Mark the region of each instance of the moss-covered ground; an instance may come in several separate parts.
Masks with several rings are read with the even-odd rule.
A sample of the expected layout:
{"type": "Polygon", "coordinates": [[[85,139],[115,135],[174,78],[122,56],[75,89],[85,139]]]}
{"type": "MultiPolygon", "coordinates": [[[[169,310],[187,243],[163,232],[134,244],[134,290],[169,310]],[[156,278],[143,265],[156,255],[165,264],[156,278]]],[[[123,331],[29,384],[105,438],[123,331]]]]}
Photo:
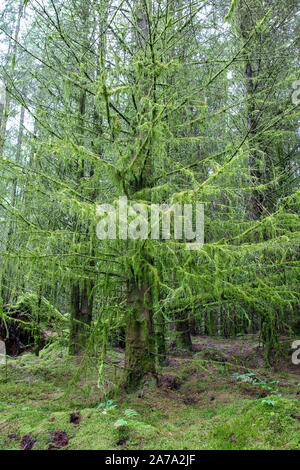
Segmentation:
{"type": "Polygon", "coordinates": [[[124,353],[117,349],[109,351],[105,372],[106,382],[97,387],[97,364],[87,358],[70,359],[67,355],[67,350],[62,344],[54,343],[43,350],[38,357],[30,353],[8,360],[7,365],[0,365],[0,449],[107,449],[160,449],[164,450],[227,449],[300,449],[300,366],[291,366],[289,358],[277,369],[266,367],[256,339],[249,337],[233,340],[220,340],[196,336],[193,340],[195,350],[193,354],[175,351],[170,356],[169,365],[160,370],[159,387],[150,377],[136,394],[127,395],[116,389],[113,395],[103,395],[103,388],[112,389],[122,371],[124,353]]]}

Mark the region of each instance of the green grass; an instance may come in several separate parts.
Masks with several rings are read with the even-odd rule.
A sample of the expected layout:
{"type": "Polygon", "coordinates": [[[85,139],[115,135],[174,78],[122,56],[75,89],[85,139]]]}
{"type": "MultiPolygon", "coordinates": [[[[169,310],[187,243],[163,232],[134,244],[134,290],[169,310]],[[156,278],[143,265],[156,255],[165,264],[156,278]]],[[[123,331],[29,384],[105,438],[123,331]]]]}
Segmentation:
{"type": "MultiPolygon", "coordinates": [[[[30,353],[8,362],[8,367],[0,366],[0,449],[20,449],[23,437],[30,434],[34,444],[33,449],[48,449],[53,439],[53,433],[64,431],[68,437],[69,444],[60,449],[151,449],[173,450],[216,449],[300,449],[300,422],[296,417],[300,416],[299,391],[299,375],[276,373],[269,369],[259,368],[255,370],[255,378],[244,376],[245,370],[223,368],[213,362],[203,362],[196,357],[179,358],[162,372],[166,375],[172,374],[181,380],[181,387],[176,390],[166,387],[157,388],[152,382],[146,383],[140,392],[128,396],[121,394],[114,399],[115,408],[103,413],[104,407],[97,407],[104,399],[97,385],[96,368],[88,368],[85,361],[69,360],[63,347],[51,346],[38,358],[30,353]],[[69,421],[71,412],[80,412],[81,420],[77,426],[69,421]],[[126,425],[116,428],[115,422],[124,418],[126,425]],[[128,409],[134,410],[138,413],[131,417],[125,416],[128,409]],[[262,395],[267,390],[269,396],[262,395]],[[76,380],[72,379],[80,372],[76,380]],[[237,377],[232,372],[239,372],[237,377]]],[[[110,359],[116,364],[122,364],[122,354],[111,350],[110,359]]],[[[107,367],[107,382],[113,381],[114,367],[107,367]]]]}

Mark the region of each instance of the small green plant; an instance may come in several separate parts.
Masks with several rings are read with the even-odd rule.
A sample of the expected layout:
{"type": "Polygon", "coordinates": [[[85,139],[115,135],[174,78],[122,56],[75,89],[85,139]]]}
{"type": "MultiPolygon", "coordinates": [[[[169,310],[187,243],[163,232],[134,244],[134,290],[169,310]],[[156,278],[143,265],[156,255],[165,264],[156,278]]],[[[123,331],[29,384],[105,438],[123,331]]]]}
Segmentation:
{"type": "Polygon", "coordinates": [[[129,420],[137,416],[138,416],[138,412],[132,409],[126,409],[124,412],[125,417],[128,418],[126,419],[122,418],[124,417],[119,418],[114,424],[114,427],[117,433],[118,443],[123,443],[127,440],[129,439],[130,434],[130,430],[129,425],[130,423],[127,419],[129,419],[129,420]]]}
{"type": "Polygon", "coordinates": [[[126,420],[122,418],[119,418],[114,424],[115,431],[118,445],[124,444],[129,438],[130,436],[130,429],[126,420]]]}
{"type": "Polygon", "coordinates": [[[272,395],[281,396],[276,386],[280,383],[279,380],[275,380],[267,382],[256,377],[254,373],[248,373],[242,374],[234,373],[233,376],[234,377],[244,383],[250,383],[254,385],[263,390],[269,391],[272,395]]]}
{"type": "Polygon", "coordinates": [[[114,404],[114,400],[108,400],[108,401],[100,403],[97,408],[98,409],[104,408],[103,409],[103,414],[105,414],[110,411],[116,408],[117,405],[114,404]]]}
{"type": "MultiPolygon", "coordinates": [[[[138,412],[132,409],[126,409],[124,412],[125,417],[129,419],[133,418],[137,416],[138,416],[138,412]]],[[[120,418],[114,423],[114,427],[117,428],[123,425],[127,425],[128,423],[125,418],[120,418]]]]}
{"type": "Polygon", "coordinates": [[[242,382],[247,383],[256,383],[257,380],[255,374],[250,372],[244,374],[234,373],[232,374],[233,376],[234,377],[242,382]]]}
{"type": "Polygon", "coordinates": [[[114,423],[114,427],[117,429],[122,427],[123,426],[127,426],[128,424],[128,423],[125,419],[121,418],[119,419],[114,423]]]}
{"type": "Polygon", "coordinates": [[[124,413],[128,418],[132,418],[133,417],[138,416],[138,412],[134,411],[136,410],[130,409],[126,409],[124,413]]]}
{"type": "Polygon", "coordinates": [[[269,396],[268,397],[261,400],[261,404],[262,404],[264,408],[275,408],[279,409],[285,404],[283,403],[281,395],[275,394],[273,394],[269,396]]]}
{"type": "Polygon", "coordinates": [[[276,405],[276,401],[271,399],[263,399],[261,402],[262,404],[274,407],[276,405]]]}

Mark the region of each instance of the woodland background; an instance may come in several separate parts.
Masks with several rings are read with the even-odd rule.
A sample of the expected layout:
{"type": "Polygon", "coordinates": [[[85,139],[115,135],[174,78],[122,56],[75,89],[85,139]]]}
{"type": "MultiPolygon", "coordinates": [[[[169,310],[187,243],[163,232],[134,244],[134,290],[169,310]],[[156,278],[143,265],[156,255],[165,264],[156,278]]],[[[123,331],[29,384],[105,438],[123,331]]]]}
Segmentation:
{"type": "Polygon", "coordinates": [[[10,356],[17,356],[25,351],[42,352],[45,345],[63,344],[69,357],[79,358],[82,368],[95,367],[99,393],[110,394],[114,387],[106,366],[111,347],[125,350],[117,385],[127,392],[136,391],[150,376],[158,380],[162,370],[170,364],[170,351],[192,354],[195,349],[192,338],[200,335],[216,342],[252,334],[262,346],[265,366],[277,366],[300,331],[299,286],[300,225],[299,220],[299,100],[295,83],[299,78],[299,7],[295,0],[206,0],[115,0],[7,0],[1,2],[0,23],[0,55],[1,79],[6,89],[6,102],[0,114],[0,335],[10,356]],[[145,204],[203,203],[205,208],[205,243],[200,251],[186,251],[185,240],[98,240],[96,233],[96,204],[115,204],[120,196],[145,204]]]}

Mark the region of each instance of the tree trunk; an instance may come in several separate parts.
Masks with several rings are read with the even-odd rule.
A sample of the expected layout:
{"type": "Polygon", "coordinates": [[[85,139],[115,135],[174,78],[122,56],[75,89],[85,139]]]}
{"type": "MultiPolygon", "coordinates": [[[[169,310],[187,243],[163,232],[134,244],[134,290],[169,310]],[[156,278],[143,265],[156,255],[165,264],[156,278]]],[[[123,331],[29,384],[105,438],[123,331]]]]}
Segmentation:
{"type": "Polygon", "coordinates": [[[85,351],[88,343],[90,326],[91,325],[93,309],[93,299],[89,295],[88,282],[86,280],[81,290],[80,287],[79,282],[74,282],[71,291],[71,312],[70,327],[69,350],[69,355],[78,355],[85,351]]]}
{"type": "MultiPolygon", "coordinates": [[[[128,391],[132,391],[138,388],[142,381],[143,377],[149,374],[155,374],[155,343],[153,335],[152,314],[152,305],[151,288],[148,284],[146,270],[142,269],[143,273],[138,281],[130,277],[128,289],[127,299],[130,309],[126,319],[125,380],[125,386],[128,391]]],[[[135,163],[127,191],[130,197],[134,196],[135,192],[151,185],[152,160],[151,149],[152,142],[149,140],[145,147],[143,143],[145,139],[145,131],[138,130],[135,136],[136,141],[140,151],[135,163]]],[[[150,39],[149,33],[150,29],[149,20],[147,12],[147,3],[139,0],[136,4],[134,15],[134,33],[136,41],[135,47],[137,56],[142,52],[144,56],[147,45],[145,40],[150,39]]],[[[144,71],[139,78],[139,92],[136,98],[137,105],[141,116],[148,114],[148,106],[143,103],[143,98],[149,94],[149,86],[151,86],[153,77],[146,72],[144,67],[144,71]]],[[[132,163],[137,155],[132,154],[132,163]]],[[[148,258],[147,253],[144,258],[148,258]]]]}
{"type": "MultiPolygon", "coordinates": [[[[8,261],[7,265],[3,266],[2,272],[0,278],[0,295],[4,303],[8,303],[10,298],[11,284],[15,282],[14,277],[14,264],[8,261]]],[[[25,109],[22,105],[20,115],[18,137],[17,143],[16,154],[16,164],[20,163],[22,151],[24,129],[25,113],[25,109]]],[[[14,228],[15,222],[12,216],[10,215],[8,227],[6,247],[6,251],[11,251],[13,247],[13,240],[14,228]]],[[[15,178],[13,181],[13,186],[11,200],[11,205],[14,209],[16,207],[18,192],[18,180],[15,178]]]]}
{"type": "MultiPolygon", "coordinates": [[[[10,72],[12,81],[14,77],[14,70],[16,61],[17,47],[17,42],[19,38],[20,29],[21,23],[21,19],[23,15],[24,8],[24,4],[23,0],[20,0],[19,3],[17,16],[15,29],[14,34],[13,43],[10,42],[9,48],[7,56],[7,64],[12,56],[11,63],[11,70],[10,72]]],[[[2,156],[4,148],[5,141],[9,114],[10,106],[10,101],[11,100],[7,99],[6,103],[0,123],[0,155],[2,156]]]]}
{"type": "Polygon", "coordinates": [[[156,351],[159,365],[164,367],[168,365],[167,351],[166,346],[166,327],[165,320],[162,314],[160,314],[156,320],[155,323],[155,331],[156,351]]]}
{"type": "Polygon", "coordinates": [[[193,349],[191,338],[189,318],[186,312],[182,312],[184,313],[178,315],[176,319],[175,326],[176,324],[176,334],[177,346],[179,349],[183,349],[188,351],[192,351],[193,349]]]}
{"type": "MultiPolygon", "coordinates": [[[[82,289],[80,287],[80,281],[74,280],[72,288],[70,329],[69,344],[69,354],[74,355],[80,354],[86,349],[89,337],[89,332],[93,314],[93,295],[90,294],[94,282],[85,280],[82,289]]],[[[84,144],[85,125],[87,102],[87,94],[85,90],[81,90],[78,103],[79,113],[79,128],[81,132],[80,141],[84,144]]],[[[88,25],[90,18],[90,8],[87,2],[82,2],[82,18],[83,24],[82,29],[84,32],[88,25]]],[[[77,177],[78,186],[80,186],[82,180],[85,176],[87,163],[83,160],[79,163],[79,158],[76,163],[78,172],[77,177]]],[[[85,50],[90,46],[88,36],[84,36],[83,49],[85,50]]],[[[98,115],[94,114],[94,125],[96,129],[98,125],[98,115]]],[[[93,194],[89,195],[92,200],[96,199],[97,194],[94,190],[93,194]]],[[[86,241],[90,238],[90,231],[86,228],[86,241]]],[[[84,232],[85,228],[79,224],[79,231],[84,232]]],[[[88,265],[93,268],[95,262],[91,260],[88,265]]],[[[78,220],[75,219],[75,224],[74,233],[77,229],[78,220]]],[[[91,178],[93,175],[93,167],[89,172],[91,178]]],[[[95,252],[92,249],[92,254],[95,252]]],[[[81,241],[79,236],[79,242],[81,241]]]]}
{"type": "Polygon", "coordinates": [[[131,312],[128,316],[126,330],[125,381],[125,386],[128,391],[132,391],[138,388],[144,376],[148,374],[155,374],[155,360],[153,334],[152,321],[152,312],[149,303],[150,298],[147,284],[145,284],[140,287],[136,285],[131,286],[128,299],[131,312]]]}
{"type": "Polygon", "coordinates": [[[190,330],[190,335],[192,336],[196,336],[197,332],[197,329],[196,320],[194,316],[191,316],[189,320],[190,330]]]}

